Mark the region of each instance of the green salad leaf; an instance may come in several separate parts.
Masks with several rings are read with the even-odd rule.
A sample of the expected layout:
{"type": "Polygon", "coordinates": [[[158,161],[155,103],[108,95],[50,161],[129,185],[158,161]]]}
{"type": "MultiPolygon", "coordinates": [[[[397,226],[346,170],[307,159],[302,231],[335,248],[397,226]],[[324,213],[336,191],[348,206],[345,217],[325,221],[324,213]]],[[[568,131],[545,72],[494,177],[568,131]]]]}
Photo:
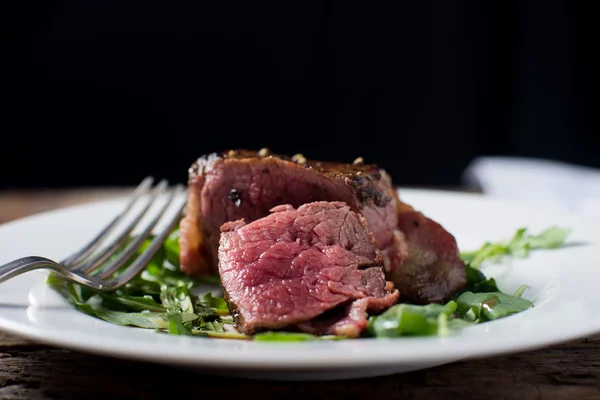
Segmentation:
{"type": "Polygon", "coordinates": [[[176,229],[168,236],[164,243],[162,248],[163,248],[166,260],[172,265],[178,268],[180,265],[180,250],[179,243],[180,233],[179,229],[176,229]]]}
{"type": "Polygon", "coordinates": [[[450,301],[444,305],[434,304],[422,305],[400,304],[393,306],[378,316],[370,317],[368,328],[368,333],[376,337],[394,338],[404,336],[447,336],[467,326],[506,317],[520,312],[532,307],[533,303],[520,297],[527,286],[523,286],[513,295],[506,294],[501,292],[485,292],[475,293],[468,291],[463,293],[454,301],[450,301]]]}
{"type": "Polygon", "coordinates": [[[118,311],[131,312],[151,311],[158,312],[163,312],[167,308],[155,300],[151,295],[133,296],[118,292],[114,293],[100,292],[95,294],[101,298],[103,306],[110,309],[118,311]]]}
{"type": "MultiPolygon", "coordinates": [[[[179,269],[179,229],[170,234],[162,247],[142,272],[127,284],[113,292],[96,291],[66,280],[54,273],[49,274],[47,284],[58,292],[79,311],[114,324],[154,330],[166,334],[261,341],[266,342],[291,342],[346,339],[341,336],[328,335],[320,336],[298,332],[270,331],[247,335],[238,332],[225,299],[214,294],[220,291],[220,281],[218,276],[209,276],[194,278],[184,275],[179,269]],[[206,290],[200,291],[204,284],[206,290]]],[[[501,292],[494,278],[487,278],[479,268],[484,261],[497,259],[504,256],[526,257],[533,249],[551,249],[563,246],[569,230],[553,227],[535,235],[528,234],[524,228],[518,230],[509,242],[486,243],[477,251],[460,253],[466,264],[467,285],[463,290],[455,294],[452,300],[445,304],[416,305],[412,304],[396,304],[380,314],[369,318],[365,335],[380,338],[393,338],[411,336],[447,336],[464,327],[503,318],[523,311],[533,306],[532,302],[521,297],[528,287],[524,285],[512,295],[501,292]]],[[[128,241],[107,262],[115,258],[127,246],[128,241]]],[[[140,253],[152,241],[150,237],[142,246],[140,253]]]]}
{"type": "Polygon", "coordinates": [[[184,326],[184,323],[182,317],[183,313],[172,312],[168,312],[167,316],[169,323],[168,330],[170,334],[181,335],[192,335],[191,330],[184,326]]]}
{"type": "Polygon", "coordinates": [[[478,293],[501,292],[494,278],[487,278],[481,270],[470,267],[469,264],[466,264],[466,271],[467,283],[465,287],[461,290],[453,294],[452,299],[455,300],[461,295],[466,292],[478,293]]]}
{"type": "Polygon", "coordinates": [[[489,260],[493,261],[499,259],[503,256],[510,255],[520,258],[528,257],[530,250],[541,249],[555,249],[563,246],[566,239],[571,230],[557,227],[551,227],[536,235],[527,234],[527,228],[522,228],[518,230],[510,241],[493,243],[488,241],[479,249],[475,251],[461,253],[461,258],[470,265],[471,268],[479,268],[484,261],[489,260]]]}
{"type": "Polygon", "coordinates": [[[454,322],[453,314],[457,307],[457,303],[450,301],[446,305],[434,304],[423,305],[399,304],[393,306],[378,316],[370,317],[369,324],[367,330],[372,336],[379,337],[422,336],[429,336],[433,335],[446,336],[453,330],[465,325],[464,321],[462,322],[454,322]]]}
{"type": "MultiPolygon", "coordinates": [[[[144,313],[118,312],[102,308],[95,311],[98,317],[114,324],[126,326],[132,326],[150,329],[165,329],[169,327],[169,320],[165,318],[165,314],[163,313],[150,312],[144,313]]],[[[178,314],[181,320],[186,322],[196,320],[197,316],[193,314],[178,314]]]]}
{"type": "Polygon", "coordinates": [[[473,268],[467,264],[466,269],[467,282],[466,291],[471,291],[475,293],[490,292],[498,292],[500,291],[498,287],[494,278],[488,278],[478,269],[473,268]]]}
{"type": "MultiPolygon", "coordinates": [[[[47,284],[59,293],[81,312],[114,324],[155,330],[176,335],[193,335],[213,337],[229,337],[239,339],[250,338],[236,331],[225,300],[211,292],[192,294],[192,289],[202,283],[207,284],[208,280],[202,281],[184,275],[174,263],[179,254],[178,238],[179,232],[175,230],[161,249],[141,273],[121,288],[113,292],[96,291],[66,280],[54,273],[47,278],[47,284]],[[228,332],[224,327],[229,325],[228,332]]],[[[151,242],[151,238],[145,241],[140,251],[151,242]]]]}
{"type": "Polygon", "coordinates": [[[205,307],[211,309],[215,311],[215,313],[219,313],[224,312],[225,314],[229,314],[227,302],[223,298],[219,297],[215,297],[212,292],[208,292],[200,296],[196,299],[196,303],[197,307],[205,307]]]}
{"type": "Polygon", "coordinates": [[[501,292],[483,293],[464,292],[456,301],[457,306],[456,311],[457,316],[469,322],[485,322],[501,318],[518,313],[532,307],[533,303],[528,300],[515,295],[509,295],[501,292]]]}

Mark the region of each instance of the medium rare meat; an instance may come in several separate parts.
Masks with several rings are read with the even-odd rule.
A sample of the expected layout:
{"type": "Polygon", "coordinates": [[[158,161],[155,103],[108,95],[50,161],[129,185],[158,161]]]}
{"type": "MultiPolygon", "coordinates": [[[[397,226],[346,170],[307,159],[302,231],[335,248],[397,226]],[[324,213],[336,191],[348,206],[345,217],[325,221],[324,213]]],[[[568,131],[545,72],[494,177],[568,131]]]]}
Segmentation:
{"type": "Polygon", "coordinates": [[[345,336],[351,338],[358,337],[368,326],[368,299],[360,299],[353,302],[348,305],[331,310],[312,320],[301,323],[295,327],[302,332],[318,335],[332,335],[345,336]]]}
{"type": "MultiPolygon", "coordinates": [[[[365,330],[368,325],[368,319],[369,313],[378,313],[390,307],[391,306],[389,297],[379,298],[369,297],[353,301],[347,305],[329,311],[311,320],[299,324],[295,327],[302,332],[318,335],[336,335],[350,337],[350,338],[357,337],[365,330]]],[[[389,281],[387,290],[391,292],[393,288],[393,284],[389,281]]]]}
{"type": "Polygon", "coordinates": [[[354,211],[363,215],[374,237],[376,246],[381,250],[387,277],[401,289],[402,300],[415,303],[443,302],[466,284],[465,270],[454,237],[438,224],[401,202],[388,174],[375,165],[362,163],[346,164],[308,160],[300,156],[290,157],[272,154],[265,151],[232,150],[224,153],[203,156],[194,163],[189,171],[189,194],[186,215],[181,224],[180,246],[181,250],[181,268],[188,275],[202,275],[217,272],[217,263],[220,229],[224,223],[241,219],[248,223],[267,216],[272,208],[282,204],[289,204],[296,208],[306,203],[318,201],[343,201],[354,211]]]}
{"type": "Polygon", "coordinates": [[[398,199],[398,228],[395,234],[395,239],[399,244],[398,249],[388,255],[386,266],[386,277],[393,281],[402,294],[402,299],[417,304],[442,303],[448,300],[451,295],[465,286],[467,282],[464,262],[460,258],[460,253],[454,236],[440,225],[412,207],[398,199]]]}
{"type": "Polygon", "coordinates": [[[243,218],[247,223],[268,215],[270,209],[282,204],[289,204],[296,208],[306,203],[317,201],[342,201],[348,204],[353,211],[360,212],[366,219],[370,230],[374,236],[377,247],[381,249],[388,247],[392,239],[392,234],[397,225],[396,205],[390,179],[386,172],[376,166],[359,163],[347,164],[308,160],[302,157],[289,157],[245,150],[233,150],[220,154],[213,154],[199,158],[191,167],[189,173],[189,193],[187,214],[181,225],[181,268],[188,275],[201,275],[215,272],[221,224],[243,218]]]}
{"type": "Polygon", "coordinates": [[[379,311],[389,307],[397,302],[399,294],[390,282],[386,282],[382,266],[381,254],[374,244],[374,237],[368,230],[365,218],[354,211],[344,202],[312,202],[301,206],[296,209],[290,205],[281,205],[272,209],[269,215],[247,224],[242,220],[225,223],[221,229],[218,266],[223,290],[238,329],[242,332],[249,334],[262,330],[288,328],[311,320],[339,306],[363,300],[355,306],[362,308],[362,313],[350,312],[350,318],[360,322],[353,328],[333,329],[339,334],[358,335],[366,326],[366,310],[370,308],[379,311]]]}

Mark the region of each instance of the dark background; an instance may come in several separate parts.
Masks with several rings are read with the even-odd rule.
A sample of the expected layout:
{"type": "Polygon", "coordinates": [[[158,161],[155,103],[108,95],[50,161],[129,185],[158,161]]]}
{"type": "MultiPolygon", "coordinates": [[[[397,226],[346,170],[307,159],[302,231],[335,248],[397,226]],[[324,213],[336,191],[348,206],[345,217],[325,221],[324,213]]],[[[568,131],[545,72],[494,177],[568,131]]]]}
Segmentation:
{"type": "Polygon", "coordinates": [[[0,113],[0,132],[3,154],[0,158],[0,187],[95,185],[132,185],[148,174],[184,183],[189,165],[201,154],[233,147],[259,148],[266,146],[277,152],[301,153],[310,158],[351,161],[359,155],[388,169],[397,185],[459,185],[462,171],[476,155],[497,154],[543,157],[600,167],[598,128],[600,1],[513,1],[315,2],[194,1],[190,2],[4,0],[0,3],[1,44],[0,87],[3,103],[0,113]]]}

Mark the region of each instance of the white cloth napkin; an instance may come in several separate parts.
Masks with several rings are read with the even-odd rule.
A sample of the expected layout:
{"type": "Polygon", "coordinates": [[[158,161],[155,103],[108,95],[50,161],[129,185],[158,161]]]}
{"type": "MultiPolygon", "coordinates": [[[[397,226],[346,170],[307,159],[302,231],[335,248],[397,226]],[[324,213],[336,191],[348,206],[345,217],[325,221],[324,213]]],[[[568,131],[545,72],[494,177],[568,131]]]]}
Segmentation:
{"type": "Polygon", "coordinates": [[[600,170],[561,162],[538,159],[510,157],[480,157],[472,161],[465,171],[463,177],[466,184],[479,186],[485,194],[502,199],[520,202],[535,207],[541,207],[578,214],[593,216],[600,216],[600,170]]]}

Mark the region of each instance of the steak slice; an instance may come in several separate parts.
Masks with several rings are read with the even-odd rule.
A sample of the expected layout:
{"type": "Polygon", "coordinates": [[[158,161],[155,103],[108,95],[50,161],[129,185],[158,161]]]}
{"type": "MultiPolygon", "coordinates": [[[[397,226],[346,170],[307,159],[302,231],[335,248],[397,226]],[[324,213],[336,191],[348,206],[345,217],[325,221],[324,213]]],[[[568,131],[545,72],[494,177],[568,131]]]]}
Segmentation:
{"type": "Polygon", "coordinates": [[[398,229],[395,233],[395,239],[400,243],[399,250],[387,253],[386,272],[387,278],[393,281],[402,294],[402,299],[417,304],[440,303],[446,302],[453,293],[464,288],[467,282],[465,264],[460,258],[460,253],[454,236],[440,225],[412,207],[398,199],[398,229]]]}
{"type": "Polygon", "coordinates": [[[345,336],[349,338],[356,338],[368,327],[368,314],[367,310],[368,304],[368,299],[360,299],[353,302],[348,305],[334,309],[314,319],[299,324],[295,327],[300,331],[316,335],[330,335],[345,336]]]}
{"type": "Polygon", "coordinates": [[[387,279],[393,281],[400,290],[403,301],[417,303],[444,302],[456,291],[462,289],[466,283],[465,267],[460,257],[455,238],[441,226],[401,201],[388,174],[374,164],[347,164],[308,160],[298,156],[290,157],[246,150],[233,150],[219,154],[215,153],[199,158],[189,170],[189,194],[186,214],[180,225],[181,268],[186,274],[199,276],[218,272],[217,267],[220,228],[224,223],[242,219],[248,223],[269,215],[271,208],[286,203],[296,208],[315,201],[343,201],[354,211],[363,215],[382,255],[387,279]]]}
{"type": "MultiPolygon", "coordinates": [[[[351,338],[357,337],[367,328],[369,313],[379,313],[392,306],[396,303],[396,299],[392,296],[386,296],[382,298],[376,298],[372,297],[356,300],[345,306],[341,306],[329,311],[311,320],[299,324],[295,327],[300,331],[316,335],[332,335],[345,336],[351,338]]],[[[388,282],[389,286],[388,291],[393,291],[393,284],[388,282]]]]}
{"type": "Polygon", "coordinates": [[[296,208],[306,203],[318,201],[344,201],[354,212],[359,212],[366,218],[369,229],[374,235],[376,246],[381,249],[389,246],[397,224],[396,201],[390,178],[385,171],[375,165],[361,164],[347,164],[307,160],[302,157],[291,157],[244,150],[232,150],[221,154],[211,154],[200,158],[190,167],[188,184],[189,188],[187,212],[181,224],[181,268],[187,275],[200,275],[216,273],[220,228],[224,223],[241,219],[250,222],[268,215],[272,208],[282,204],[289,204],[296,208]]]}
{"type": "Polygon", "coordinates": [[[354,211],[344,202],[312,202],[301,206],[296,209],[290,205],[276,206],[269,215],[247,224],[242,220],[225,223],[221,229],[218,266],[223,290],[232,315],[240,332],[251,334],[261,330],[286,328],[308,321],[338,306],[361,299],[366,300],[365,309],[370,302],[390,306],[398,301],[399,294],[390,282],[386,282],[382,266],[381,254],[374,244],[374,237],[368,230],[365,218],[354,211]]]}

